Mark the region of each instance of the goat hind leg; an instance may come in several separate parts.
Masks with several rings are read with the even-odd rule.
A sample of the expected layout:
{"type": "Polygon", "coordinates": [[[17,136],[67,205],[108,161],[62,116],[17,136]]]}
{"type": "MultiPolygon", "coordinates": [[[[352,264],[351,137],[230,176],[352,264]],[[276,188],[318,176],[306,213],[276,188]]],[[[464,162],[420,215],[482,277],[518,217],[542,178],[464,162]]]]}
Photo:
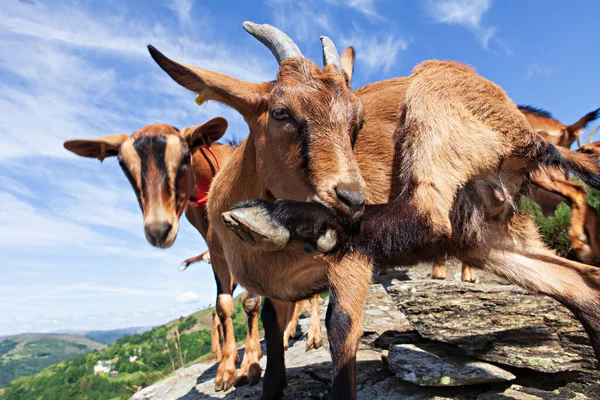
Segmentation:
{"type": "Polygon", "coordinates": [[[530,176],[533,184],[560,196],[566,199],[571,207],[571,218],[568,233],[568,237],[572,248],[579,260],[587,264],[592,263],[594,255],[585,232],[588,206],[586,200],[586,190],[583,186],[575,184],[567,180],[553,176],[543,171],[537,171],[530,176]]]}
{"type": "Polygon", "coordinates": [[[212,314],[212,320],[211,343],[211,350],[218,362],[220,362],[222,358],[221,345],[221,339],[223,336],[223,329],[216,308],[212,314]]]}
{"type": "Polygon", "coordinates": [[[258,314],[260,309],[261,297],[245,291],[242,297],[242,306],[247,316],[247,334],[243,360],[237,375],[235,386],[239,386],[247,384],[254,385],[260,381],[262,370],[260,366],[259,361],[262,356],[262,352],[260,344],[258,329],[258,314]]]}
{"type": "Polygon", "coordinates": [[[508,237],[507,232],[496,232],[487,242],[486,248],[472,249],[464,260],[471,264],[482,268],[497,275],[505,278],[509,281],[531,292],[548,295],[560,302],[570,310],[583,325],[590,339],[597,357],[600,361],[600,318],[598,314],[600,307],[600,270],[595,267],[565,259],[558,256],[544,247],[531,220],[524,234],[519,237],[508,237]]]}
{"type": "Polygon", "coordinates": [[[299,306],[300,306],[298,302],[290,303],[288,308],[287,313],[285,328],[283,335],[283,341],[284,349],[286,352],[289,347],[289,342],[290,338],[295,337],[297,327],[299,306]]]}
{"type": "Polygon", "coordinates": [[[309,351],[311,349],[317,349],[321,347],[323,342],[321,331],[320,308],[320,297],[318,293],[313,295],[311,303],[312,303],[309,331],[308,332],[305,351],[309,351]]]}
{"type": "Polygon", "coordinates": [[[233,317],[234,308],[232,295],[233,289],[233,279],[225,262],[221,257],[213,257],[213,270],[218,283],[217,287],[218,291],[216,309],[223,331],[223,335],[222,358],[219,364],[215,380],[215,391],[226,390],[234,385],[236,377],[236,363],[238,360],[238,355],[232,317],[233,317]]]}
{"type": "Polygon", "coordinates": [[[440,258],[434,262],[431,275],[431,279],[435,279],[442,280],[446,279],[447,275],[446,258],[440,258]]]}
{"type": "Polygon", "coordinates": [[[261,318],[265,333],[265,339],[267,346],[267,362],[266,369],[263,381],[263,391],[261,400],[276,400],[282,398],[287,382],[285,364],[285,352],[283,346],[283,332],[287,317],[288,303],[273,299],[265,298],[263,307],[261,313],[261,318]]]}
{"type": "Polygon", "coordinates": [[[590,206],[588,206],[586,210],[586,221],[585,226],[587,233],[589,241],[590,246],[592,251],[593,260],[592,260],[594,264],[600,262],[600,238],[598,235],[598,224],[597,213],[595,209],[590,206]]]}
{"type": "Polygon", "coordinates": [[[462,265],[461,270],[462,268],[461,275],[461,281],[474,283],[477,279],[475,269],[469,265],[463,262],[462,265]]]}

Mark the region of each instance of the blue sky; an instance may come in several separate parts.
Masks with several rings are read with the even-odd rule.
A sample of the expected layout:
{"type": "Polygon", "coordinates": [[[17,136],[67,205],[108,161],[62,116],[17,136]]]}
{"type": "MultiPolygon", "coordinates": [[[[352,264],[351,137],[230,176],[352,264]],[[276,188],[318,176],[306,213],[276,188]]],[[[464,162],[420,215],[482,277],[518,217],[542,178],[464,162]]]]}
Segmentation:
{"type": "Polygon", "coordinates": [[[194,103],[194,96],[170,80],[151,60],[145,46],[150,43],[175,59],[256,82],[274,79],[277,65],[267,50],[240,27],[244,20],[272,24],[289,33],[306,56],[320,62],[319,34],[329,35],[340,49],[353,44],[358,52],[353,87],[384,78],[407,75],[416,64],[426,59],[455,59],[472,65],[484,76],[501,85],[516,102],[544,107],[569,124],[600,105],[598,72],[600,54],[597,50],[597,2],[466,0],[397,1],[391,0],[267,0],[263,2],[174,0],[161,2],[7,0],[0,2],[0,247],[0,335],[29,331],[42,332],[71,329],[100,329],[159,324],[214,303],[216,291],[210,266],[198,264],[181,273],[176,269],[182,260],[206,250],[200,235],[185,221],[171,250],[153,249],[144,239],[141,216],[134,194],[114,159],[99,162],[74,156],[62,148],[62,141],[71,138],[89,138],[112,133],[130,133],[148,123],[166,122],[182,128],[222,114],[231,122],[227,137],[247,135],[246,123],[232,110],[213,103],[198,108],[194,103]]]}

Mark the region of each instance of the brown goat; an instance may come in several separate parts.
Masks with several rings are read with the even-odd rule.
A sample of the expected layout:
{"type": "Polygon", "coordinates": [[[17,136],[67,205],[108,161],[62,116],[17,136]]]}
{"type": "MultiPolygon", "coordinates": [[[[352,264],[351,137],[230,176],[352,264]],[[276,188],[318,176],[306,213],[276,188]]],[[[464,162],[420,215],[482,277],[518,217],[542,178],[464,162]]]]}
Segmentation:
{"type": "MultiPolygon", "coordinates": [[[[248,319],[248,332],[243,363],[236,376],[237,349],[232,322],[233,310],[232,294],[236,284],[219,249],[219,245],[216,241],[209,242],[208,237],[210,229],[206,208],[206,193],[220,166],[226,164],[234,150],[229,146],[214,142],[222,137],[227,128],[227,120],[219,117],[197,126],[193,126],[180,130],[165,124],[153,124],[140,129],[130,136],[125,134],[105,136],[90,140],[72,140],[65,142],[65,148],[81,156],[102,159],[106,157],[118,156],[120,164],[135,192],[144,216],[144,228],[147,240],[155,247],[169,248],[176,239],[180,218],[184,210],[187,219],[200,233],[209,245],[209,249],[213,252],[211,263],[217,286],[217,302],[213,313],[212,342],[212,351],[221,362],[216,381],[229,388],[232,384],[258,383],[262,371],[258,363],[262,355],[258,333],[258,313],[261,301],[259,297],[244,291],[242,298],[243,307],[248,319]],[[220,342],[222,337],[224,342],[221,350],[220,342]]],[[[209,252],[196,257],[205,259],[209,252]]],[[[189,259],[186,266],[194,260],[189,259]]]]}
{"type": "MultiPolygon", "coordinates": [[[[579,260],[587,264],[592,264],[600,259],[600,245],[597,230],[597,215],[595,210],[586,203],[586,187],[571,182],[568,177],[568,173],[563,170],[551,170],[537,171],[531,174],[531,184],[530,197],[541,206],[542,210],[547,217],[551,217],[560,202],[566,199],[572,210],[568,235],[571,246],[579,260]]],[[[589,123],[597,119],[600,113],[600,109],[588,113],[576,122],[568,126],[553,118],[549,112],[530,106],[518,106],[533,129],[547,141],[557,146],[569,148],[575,140],[579,141],[580,135],[589,123]]],[[[447,274],[446,269],[446,259],[436,260],[432,269],[432,279],[445,279],[447,274]]],[[[475,282],[476,274],[473,268],[463,263],[461,281],[475,282]]],[[[590,136],[590,143],[593,136],[593,132],[590,136]]]]}
{"type": "MultiPolygon", "coordinates": [[[[595,210],[587,205],[586,198],[586,187],[570,182],[568,173],[562,170],[554,170],[550,171],[540,171],[532,174],[531,179],[533,185],[530,197],[540,205],[544,214],[548,217],[552,215],[560,202],[566,199],[572,210],[570,225],[568,234],[571,245],[578,259],[588,264],[592,264],[600,260],[600,245],[596,227],[597,223],[595,210]]],[[[568,148],[577,140],[578,141],[583,130],[600,115],[600,109],[588,113],[576,122],[568,126],[553,118],[550,113],[530,106],[518,106],[535,131],[552,144],[568,148]]]]}
{"type": "Polygon", "coordinates": [[[210,187],[208,208],[213,234],[218,236],[234,277],[249,290],[267,296],[261,313],[267,342],[267,366],[263,387],[263,399],[280,398],[286,383],[282,334],[289,304],[329,287],[330,291],[327,325],[333,363],[332,399],[356,399],[356,353],[361,333],[361,315],[372,271],[367,255],[379,265],[411,264],[421,259],[432,260],[446,253],[496,273],[528,289],[550,295],[569,305],[586,326],[596,349],[600,349],[600,324],[595,317],[595,308],[599,302],[595,269],[559,258],[543,247],[531,222],[512,210],[513,201],[499,202],[492,193],[500,188],[509,201],[517,195],[528,173],[543,164],[575,168],[584,179],[598,187],[600,168],[587,157],[551,146],[533,132],[520,112],[500,88],[475,74],[470,68],[454,63],[431,61],[419,65],[410,78],[398,78],[372,84],[352,92],[332,42],[322,37],[324,69],[305,59],[290,38],[271,26],[245,23],[244,27],[272,51],[280,65],[276,81],[254,84],[170,60],[150,46],[151,57],[176,81],[205,99],[222,102],[242,113],[251,131],[210,187]],[[228,213],[234,203],[252,198],[263,200],[247,202],[228,213]],[[314,253],[333,251],[336,256],[316,257],[314,253]],[[227,229],[232,229],[251,246],[237,240],[227,229]]]}

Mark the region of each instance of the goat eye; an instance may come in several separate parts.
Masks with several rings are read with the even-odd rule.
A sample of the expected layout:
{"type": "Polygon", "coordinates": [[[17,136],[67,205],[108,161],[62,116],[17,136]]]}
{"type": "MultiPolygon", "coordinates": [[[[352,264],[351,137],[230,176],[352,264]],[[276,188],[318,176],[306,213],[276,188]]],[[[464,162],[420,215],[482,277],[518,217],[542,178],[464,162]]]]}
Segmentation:
{"type": "Polygon", "coordinates": [[[285,120],[289,118],[290,116],[286,109],[281,108],[276,109],[272,110],[271,115],[272,118],[279,121],[285,120]]]}

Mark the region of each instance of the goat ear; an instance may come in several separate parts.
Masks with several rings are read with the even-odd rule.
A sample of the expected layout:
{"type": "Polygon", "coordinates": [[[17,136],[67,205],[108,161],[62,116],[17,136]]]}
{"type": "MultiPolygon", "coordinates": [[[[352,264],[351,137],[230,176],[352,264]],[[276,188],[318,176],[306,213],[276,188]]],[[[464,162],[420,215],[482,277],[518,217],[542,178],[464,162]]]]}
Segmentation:
{"type": "Polygon", "coordinates": [[[156,63],[174,80],[182,86],[198,94],[196,101],[199,104],[211,100],[217,101],[233,108],[241,114],[245,116],[253,113],[270,86],[270,83],[256,84],[244,81],[219,73],[183,64],[170,59],[164,55],[151,45],[148,46],[150,54],[156,63]]]}
{"type": "Polygon", "coordinates": [[[119,152],[120,147],[124,141],[128,139],[130,135],[124,134],[116,134],[99,137],[95,139],[85,140],[69,140],[64,143],[64,148],[82,157],[96,158],[102,161],[107,157],[117,156],[119,152]]]}
{"type": "Polygon", "coordinates": [[[350,82],[351,82],[353,74],[354,67],[355,61],[355,50],[351,45],[342,52],[341,57],[342,68],[347,75],[350,82]]]}
{"type": "Polygon", "coordinates": [[[199,147],[204,146],[209,146],[218,140],[224,135],[228,125],[228,123],[226,119],[222,117],[216,117],[202,124],[185,128],[182,133],[184,138],[185,138],[191,151],[193,151],[199,147]]]}

